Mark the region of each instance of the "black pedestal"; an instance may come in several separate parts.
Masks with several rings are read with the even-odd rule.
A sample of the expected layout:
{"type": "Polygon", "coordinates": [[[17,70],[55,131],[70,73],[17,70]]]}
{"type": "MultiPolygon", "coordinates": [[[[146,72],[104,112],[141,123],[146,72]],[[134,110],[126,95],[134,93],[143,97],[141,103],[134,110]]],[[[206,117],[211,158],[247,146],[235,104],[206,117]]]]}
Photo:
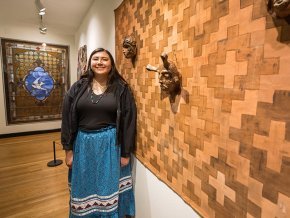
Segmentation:
{"type": "Polygon", "coordinates": [[[47,163],[48,168],[49,167],[54,167],[62,164],[64,162],[61,160],[54,160],[47,163]]]}
{"type": "Polygon", "coordinates": [[[56,157],[55,145],[55,141],[53,141],[53,148],[54,160],[51,161],[47,163],[47,166],[50,167],[54,167],[62,164],[64,162],[61,160],[57,160],[56,157]]]}

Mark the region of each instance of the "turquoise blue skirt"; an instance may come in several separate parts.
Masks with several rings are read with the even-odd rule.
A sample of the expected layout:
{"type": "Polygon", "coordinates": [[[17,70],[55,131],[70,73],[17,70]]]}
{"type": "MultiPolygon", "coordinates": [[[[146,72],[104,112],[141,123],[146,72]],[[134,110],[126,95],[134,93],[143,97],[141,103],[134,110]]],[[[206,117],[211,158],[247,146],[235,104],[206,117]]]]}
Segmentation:
{"type": "Polygon", "coordinates": [[[107,127],[100,130],[89,132],[79,131],[74,145],[74,152],[72,169],[69,170],[70,202],[70,218],[80,217],[91,218],[95,217],[102,218],[122,218],[126,215],[134,216],[135,212],[134,194],[133,193],[131,170],[131,163],[124,167],[120,167],[120,146],[116,146],[116,129],[113,127],[107,127]]]}

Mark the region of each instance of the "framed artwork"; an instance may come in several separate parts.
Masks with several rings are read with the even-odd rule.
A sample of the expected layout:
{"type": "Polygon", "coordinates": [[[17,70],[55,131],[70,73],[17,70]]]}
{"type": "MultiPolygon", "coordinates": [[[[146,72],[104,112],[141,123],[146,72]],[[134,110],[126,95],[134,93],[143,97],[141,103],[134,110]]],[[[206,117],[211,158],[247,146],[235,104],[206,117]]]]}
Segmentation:
{"type": "Polygon", "coordinates": [[[49,44],[45,45],[37,42],[30,42],[3,38],[1,39],[5,95],[5,101],[7,124],[11,124],[31,122],[36,122],[50,120],[56,120],[61,118],[62,108],[62,102],[66,91],[69,86],[69,50],[68,46],[56,45],[49,44]]]}
{"type": "Polygon", "coordinates": [[[87,46],[85,45],[81,47],[80,47],[78,51],[78,60],[77,75],[78,80],[82,74],[86,71],[87,67],[87,46]]]}

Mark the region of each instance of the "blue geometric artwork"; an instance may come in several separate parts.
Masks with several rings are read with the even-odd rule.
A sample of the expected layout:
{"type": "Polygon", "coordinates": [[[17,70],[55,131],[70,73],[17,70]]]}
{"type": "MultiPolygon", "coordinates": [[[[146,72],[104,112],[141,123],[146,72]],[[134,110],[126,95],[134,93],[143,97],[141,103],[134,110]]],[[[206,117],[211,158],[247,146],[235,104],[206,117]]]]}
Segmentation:
{"type": "Polygon", "coordinates": [[[49,96],[51,92],[54,88],[55,81],[54,80],[44,68],[37,66],[39,67],[34,68],[34,70],[29,71],[28,75],[25,76],[23,80],[24,80],[24,85],[25,89],[29,92],[31,96],[35,98],[39,101],[45,101],[49,96]]]}

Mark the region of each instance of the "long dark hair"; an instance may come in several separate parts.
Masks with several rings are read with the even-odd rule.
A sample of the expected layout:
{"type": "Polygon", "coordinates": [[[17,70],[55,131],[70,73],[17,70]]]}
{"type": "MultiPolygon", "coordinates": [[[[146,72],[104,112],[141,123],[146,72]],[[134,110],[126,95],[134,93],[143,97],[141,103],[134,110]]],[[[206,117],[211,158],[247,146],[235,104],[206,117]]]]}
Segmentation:
{"type": "Polygon", "coordinates": [[[89,79],[88,80],[89,84],[91,84],[93,80],[94,76],[94,73],[91,68],[91,60],[93,55],[99,52],[106,52],[108,55],[110,59],[112,67],[110,73],[109,71],[107,83],[108,88],[111,88],[116,81],[120,80],[126,83],[125,79],[122,77],[116,67],[114,59],[111,53],[107,50],[103,48],[97,48],[91,53],[89,58],[88,60],[87,71],[80,77],[83,78],[85,77],[89,79]]]}

